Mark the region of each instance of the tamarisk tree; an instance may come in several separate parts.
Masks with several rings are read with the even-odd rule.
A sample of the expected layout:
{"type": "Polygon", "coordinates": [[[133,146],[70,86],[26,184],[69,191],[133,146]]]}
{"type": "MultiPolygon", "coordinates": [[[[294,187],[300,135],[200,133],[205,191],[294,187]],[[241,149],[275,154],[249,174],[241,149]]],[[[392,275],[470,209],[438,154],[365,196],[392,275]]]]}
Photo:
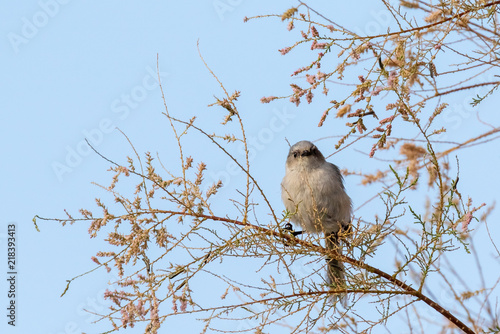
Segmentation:
{"type": "MultiPolygon", "coordinates": [[[[320,236],[295,234],[285,228],[292,215],[265,192],[259,179],[252,171],[244,113],[238,105],[239,91],[228,90],[205,62],[222,91],[211,106],[225,112],[221,122],[230,132],[215,132],[194,117],[180,120],[168,111],[166,98],[163,112],[177,143],[176,159],[137,153],[119,163],[95,151],[110,163],[111,183],[100,188],[111,200],[96,199],[98,210],[81,209],[79,217],[69,213],[62,219],[36,218],[74,224],[88,224],[90,237],[105,239],[111,247],[92,256],[96,269],[117,270],[117,280],[104,296],[111,302],[108,310],[100,315],[112,332],[136,326],[148,333],[160,333],[172,318],[182,316],[200,320],[202,333],[215,331],[265,333],[283,330],[288,333],[328,332],[357,333],[388,331],[397,326],[397,332],[498,333],[498,258],[500,254],[488,227],[488,218],[494,207],[461,191],[459,181],[473,176],[459,174],[460,153],[474,146],[481,147],[498,138],[499,126],[477,119],[484,129],[478,136],[448,139],[450,104],[460,95],[475,93],[467,103],[473,108],[494,97],[500,82],[497,76],[500,37],[497,14],[500,1],[396,1],[379,0],[392,22],[382,34],[361,34],[334,22],[336,13],[319,12],[302,1],[278,14],[245,18],[246,24],[261,24],[267,20],[277,20],[297,38],[294,44],[278,46],[283,57],[306,49],[311,57],[293,71],[290,95],[262,97],[263,104],[285,99],[296,105],[307,102],[315,107],[318,126],[345,125],[328,152],[355,149],[363,153],[363,167],[344,166],[343,175],[359,179],[359,186],[376,190],[376,196],[356,208],[342,254],[326,248],[320,236]],[[210,149],[231,159],[241,171],[241,184],[224,190],[229,198],[219,195],[223,182],[208,183],[205,176],[208,165],[184,146],[190,136],[202,137],[210,149]],[[334,258],[345,263],[346,286],[332,289],[323,281],[325,258],[334,258]],[[476,280],[468,281],[459,274],[460,256],[472,259],[476,280]],[[488,257],[476,255],[476,235],[487,235],[480,240],[492,250],[488,257]],[[331,296],[346,294],[345,306],[331,296]],[[244,148],[243,158],[234,155],[235,146],[244,148]],[[440,292],[447,291],[448,300],[443,304],[440,292]]],[[[274,166],[283,169],[285,151],[274,166]]]]}

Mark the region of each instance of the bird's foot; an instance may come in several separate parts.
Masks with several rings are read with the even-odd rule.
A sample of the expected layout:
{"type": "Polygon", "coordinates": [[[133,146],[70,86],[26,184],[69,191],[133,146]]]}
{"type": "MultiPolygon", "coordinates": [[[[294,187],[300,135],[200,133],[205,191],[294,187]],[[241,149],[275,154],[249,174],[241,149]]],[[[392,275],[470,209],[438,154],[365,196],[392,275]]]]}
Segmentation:
{"type": "Polygon", "coordinates": [[[286,230],[290,232],[293,236],[301,235],[304,232],[302,231],[294,231],[292,225],[293,224],[287,223],[286,223],[284,227],[284,230],[286,230]]]}

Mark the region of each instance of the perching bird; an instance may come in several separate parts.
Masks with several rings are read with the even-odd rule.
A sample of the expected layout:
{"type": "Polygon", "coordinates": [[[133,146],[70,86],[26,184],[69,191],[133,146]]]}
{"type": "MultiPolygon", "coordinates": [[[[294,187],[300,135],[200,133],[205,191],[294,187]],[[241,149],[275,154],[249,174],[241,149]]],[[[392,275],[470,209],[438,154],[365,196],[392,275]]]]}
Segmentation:
{"type": "MultiPolygon", "coordinates": [[[[291,214],[291,221],[302,228],[305,232],[314,233],[324,233],[326,247],[341,253],[339,245],[339,232],[349,230],[351,225],[352,204],[350,197],[346,194],[343,183],[343,178],[337,166],[326,161],[323,155],[314,144],[308,141],[300,141],[291,147],[286,162],[286,174],[281,183],[282,193],[282,200],[286,208],[291,214]]],[[[345,287],[344,265],[336,259],[327,258],[327,283],[339,288],[345,287]]]]}

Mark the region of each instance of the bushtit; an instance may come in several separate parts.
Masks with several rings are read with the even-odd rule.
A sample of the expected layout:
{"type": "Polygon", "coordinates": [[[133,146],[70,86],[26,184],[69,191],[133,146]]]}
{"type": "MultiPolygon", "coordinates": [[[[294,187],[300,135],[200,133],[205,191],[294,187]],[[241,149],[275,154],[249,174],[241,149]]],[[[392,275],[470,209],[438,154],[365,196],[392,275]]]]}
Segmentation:
{"type": "MultiPolygon", "coordinates": [[[[343,178],[337,166],[326,161],[323,155],[314,144],[308,141],[300,141],[290,148],[286,162],[286,174],[281,183],[282,195],[282,200],[286,208],[291,214],[291,221],[296,225],[302,227],[303,231],[311,233],[324,233],[326,247],[341,253],[339,245],[339,232],[350,230],[352,206],[350,197],[346,194],[343,183],[343,178]]],[[[344,267],[342,263],[335,259],[327,258],[327,282],[333,286],[340,288],[345,287],[344,267]]]]}

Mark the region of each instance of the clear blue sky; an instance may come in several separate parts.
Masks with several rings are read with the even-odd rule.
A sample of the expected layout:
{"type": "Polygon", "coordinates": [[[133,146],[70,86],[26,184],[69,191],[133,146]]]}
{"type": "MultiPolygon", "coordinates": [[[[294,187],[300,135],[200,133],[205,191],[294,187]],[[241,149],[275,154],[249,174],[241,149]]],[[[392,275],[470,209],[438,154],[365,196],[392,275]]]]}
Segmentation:
{"type": "MultiPolygon", "coordinates": [[[[76,215],[78,208],[94,208],[94,198],[106,195],[90,182],[109,184],[108,164],[83,145],[87,136],[100,152],[116,161],[125,162],[125,156],[133,154],[126,140],[115,127],[120,128],[134,144],[138,152],[158,152],[165,162],[176,147],[167,120],[162,116],[163,104],[156,80],[157,53],[169,110],[175,115],[187,119],[194,115],[215,128],[224,115],[218,108],[206,108],[213,100],[213,95],[222,96],[220,89],[200,60],[196,46],[198,40],[205,59],[229,91],[240,90],[239,108],[248,125],[248,133],[255,141],[254,171],[275,207],[281,210],[279,181],[284,174],[284,160],[287,150],[286,136],[291,142],[337,135],[344,130],[343,121],[331,120],[322,129],[316,127],[324,105],[301,104],[298,108],[287,102],[260,104],[259,99],[263,96],[288,94],[291,73],[312,56],[307,50],[283,57],[277,51],[297,39],[298,31],[289,33],[279,19],[266,19],[242,23],[245,16],[279,13],[297,3],[292,1],[272,2],[260,0],[158,1],[112,1],[90,2],[54,0],[3,2],[0,12],[0,92],[0,136],[2,159],[0,166],[1,209],[0,228],[0,274],[7,273],[5,254],[7,223],[17,223],[18,308],[17,327],[7,326],[3,310],[0,316],[0,333],[95,333],[109,327],[90,323],[94,318],[81,310],[103,311],[102,293],[114,276],[101,272],[74,282],[66,296],[60,298],[67,280],[94,267],[89,258],[104,245],[102,241],[89,238],[86,225],[60,226],[56,223],[39,222],[40,232],[35,231],[32,221],[33,216],[64,217],[64,209],[76,215]]],[[[496,176],[500,155],[493,145],[489,147],[489,164],[478,164],[485,152],[472,150],[461,153],[462,192],[470,194],[489,204],[495,199],[500,184],[496,176]]],[[[309,1],[311,6],[354,32],[383,33],[383,25],[390,20],[376,1],[337,2],[329,7],[321,1],[309,1]]],[[[475,113],[461,108],[468,103],[464,96],[459,96],[447,120],[452,128],[448,135],[457,141],[463,133],[479,133],[483,128],[471,128],[469,120],[475,120],[475,113]]],[[[192,154],[209,163],[209,175],[215,178],[227,169],[228,160],[214,159],[196,137],[186,143],[192,154]]],[[[341,167],[359,171],[371,163],[364,154],[344,151],[331,159],[341,167]]],[[[347,178],[346,183],[356,208],[373,195],[360,186],[357,178],[347,178]]],[[[203,325],[192,318],[172,319],[170,332],[195,332],[203,325]]],[[[7,284],[3,278],[0,284],[0,306],[5,311],[7,284]]],[[[335,139],[317,144],[328,154],[332,153],[335,139]]],[[[499,102],[495,95],[480,108],[495,107],[499,102]]],[[[243,179],[242,173],[229,177],[227,184],[243,179]]],[[[373,212],[365,209],[364,217],[373,217],[373,212]]]]}

